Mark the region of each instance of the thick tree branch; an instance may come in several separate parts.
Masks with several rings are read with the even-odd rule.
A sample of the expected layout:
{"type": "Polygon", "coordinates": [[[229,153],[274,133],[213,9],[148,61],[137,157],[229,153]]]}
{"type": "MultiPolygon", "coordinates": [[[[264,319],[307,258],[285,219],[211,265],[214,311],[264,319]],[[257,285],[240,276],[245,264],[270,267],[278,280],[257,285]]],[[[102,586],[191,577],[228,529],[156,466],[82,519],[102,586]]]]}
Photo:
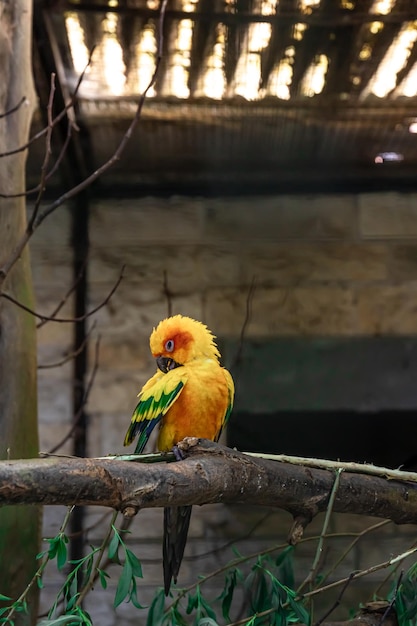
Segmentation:
{"type": "MultiPolygon", "coordinates": [[[[292,513],[298,524],[297,532],[301,534],[299,526],[304,526],[318,513],[326,510],[334,482],[334,472],[251,457],[205,440],[188,438],[181,444],[188,458],[178,463],[157,463],[153,464],[131,463],[114,459],[89,459],[54,457],[39,459],[0,462],[0,505],[9,504],[32,503],[71,505],[102,505],[112,507],[131,517],[141,508],[218,502],[233,503],[242,502],[279,507],[292,513]]],[[[417,523],[417,484],[356,473],[343,472],[340,477],[340,483],[334,497],[333,511],[375,516],[390,519],[397,523],[417,523]]],[[[291,539],[294,543],[298,538],[293,534],[291,539]]]]}

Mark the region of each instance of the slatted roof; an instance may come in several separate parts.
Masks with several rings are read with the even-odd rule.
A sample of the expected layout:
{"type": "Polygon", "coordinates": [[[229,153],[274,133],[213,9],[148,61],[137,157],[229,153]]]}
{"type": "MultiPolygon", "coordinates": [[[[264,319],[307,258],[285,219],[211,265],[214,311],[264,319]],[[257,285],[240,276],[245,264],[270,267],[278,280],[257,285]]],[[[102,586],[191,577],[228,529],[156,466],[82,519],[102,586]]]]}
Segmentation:
{"type": "Polygon", "coordinates": [[[374,185],[414,185],[417,160],[417,2],[407,0],[169,0],[165,10],[162,34],[158,31],[160,0],[69,0],[41,9],[64,94],[71,95],[93,49],[92,60],[77,95],[79,114],[88,129],[95,167],[113,152],[134,113],[140,93],[145,89],[155,68],[158,44],[163,54],[156,82],[149,92],[142,119],[126,151],[107,178],[107,184],[129,187],[183,184],[250,183],[254,185],[296,185],[342,181],[349,185],[362,180],[374,185]]]}

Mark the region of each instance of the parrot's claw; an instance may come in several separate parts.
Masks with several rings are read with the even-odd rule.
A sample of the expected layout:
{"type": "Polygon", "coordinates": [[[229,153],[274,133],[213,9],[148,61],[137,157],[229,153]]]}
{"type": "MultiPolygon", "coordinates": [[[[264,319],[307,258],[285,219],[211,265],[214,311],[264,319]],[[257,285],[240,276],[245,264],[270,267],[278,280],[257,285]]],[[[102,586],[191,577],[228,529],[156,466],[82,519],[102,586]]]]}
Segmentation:
{"type": "Polygon", "coordinates": [[[175,457],[176,461],[180,461],[185,459],[185,456],[181,449],[176,445],[174,445],[172,449],[172,451],[175,457]]]}

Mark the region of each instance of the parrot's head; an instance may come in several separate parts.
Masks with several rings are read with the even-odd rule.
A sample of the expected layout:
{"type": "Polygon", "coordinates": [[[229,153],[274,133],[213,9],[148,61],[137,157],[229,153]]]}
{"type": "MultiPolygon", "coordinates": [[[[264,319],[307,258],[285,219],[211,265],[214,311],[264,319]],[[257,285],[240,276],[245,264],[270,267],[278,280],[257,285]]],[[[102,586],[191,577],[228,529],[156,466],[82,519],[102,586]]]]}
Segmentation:
{"type": "Polygon", "coordinates": [[[198,358],[209,358],[218,361],[220,354],[214,341],[215,337],[204,324],[191,318],[180,315],[176,315],[161,321],[153,331],[150,337],[150,349],[157,362],[158,368],[165,373],[175,368],[186,364],[198,358]]]}

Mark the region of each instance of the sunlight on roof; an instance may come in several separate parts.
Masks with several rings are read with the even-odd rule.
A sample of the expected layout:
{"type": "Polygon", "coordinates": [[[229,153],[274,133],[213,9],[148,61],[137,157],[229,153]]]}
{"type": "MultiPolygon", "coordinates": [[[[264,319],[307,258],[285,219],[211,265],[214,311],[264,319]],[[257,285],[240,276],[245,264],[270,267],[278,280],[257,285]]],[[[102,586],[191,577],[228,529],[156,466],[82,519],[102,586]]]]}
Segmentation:
{"type": "Polygon", "coordinates": [[[301,41],[307,28],[307,24],[305,23],[299,23],[301,22],[294,24],[293,29],[293,39],[298,40],[296,41],[301,41]]]}
{"type": "Polygon", "coordinates": [[[103,59],[103,76],[108,87],[111,95],[121,95],[124,91],[126,79],[125,72],[125,65],[123,59],[123,54],[121,46],[117,38],[117,26],[118,16],[113,13],[107,13],[103,23],[104,34],[99,48],[101,48],[101,55],[103,59]]]}
{"type": "Polygon", "coordinates": [[[363,46],[359,53],[359,59],[362,60],[368,60],[372,55],[372,49],[371,44],[367,43],[363,45],[363,46]]]}
{"type": "MultiPolygon", "coordinates": [[[[149,25],[142,30],[139,41],[136,46],[135,52],[135,56],[137,60],[137,65],[135,75],[137,86],[137,92],[142,93],[146,89],[152,77],[155,70],[156,60],[157,45],[153,26],[149,25]]],[[[155,96],[155,90],[153,86],[146,94],[150,97],[155,96]]]]}
{"type": "Polygon", "coordinates": [[[188,85],[188,81],[191,51],[193,24],[192,20],[186,19],[178,21],[177,34],[175,42],[175,49],[171,57],[171,64],[168,69],[165,83],[167,87],[166,91],[171,95],[181,98],[188,98],[190,94],[188,85]]]}
{"type": "Polygon", "coordinates": [[[217,35],[215,44],[212,53],[208,59],[206,68],[201,79],[201,93],[197,93],[197,95],[203,95],[210,98],[220,100],[224,94],[226,86],[226,79],[224,71],[225,36],[225,27],[223,24],[219,24],[217,28],[217,35]]]}
{"type": "Polygon", "coordinates": [[[325,83],[329,60],[327,56],[321,53],[314,64],[313,62],[308,69],[303,79],[301,87],[301,93],[306,96],[311,97],[320,93],[321,93],[324,87],[325,83]]]}
{"type": "Polygon", "coordinates": [[[417,40],[417,22],[406,23],[402,28],[399,34],[393,42],[387,52],[377,71],[366,90],[367,93],[372,93],[380,98],[384,97],[396,87],[396,75],[404,66],[408,58],[415,41],[417,40]]]}
{"type": "Polygon", "coordinates": [[[384,26],[383,22],[379,21],[374,21],[373,23],[372,21],[369,27],[369,31],[373,34],[377,34],[380,30],[382,30],[384,26]]]}
{"type": "Polygon", "coordinates": [[[313,9],[317,8],[320,4],[320,0],[300,0],[299,4],[300,10],[304,13],[311,13],[313,9]]]}
{"type": "Polygon", "coordinates": [[[242,53],[237,66],[235,81],[235,93],[243,97],[248,100],[253,100],[259,98],[259,85],[261,77],[261,58],[260,54],[264,48],[266,48],[270,39],[272,27],[270,23],[257,23],[249,25],[248,34],[248,43],[246,51],[242,53]]]}
{"type": "MultiPolygon", "coordinates": [[[[248,100],[258,99],[260,97],[259,88],[261,77],[261,53],[268,45],[271,37],[272,27],[270,23],[264,23],[260,22],[249,25],[247,37],[247,44],[244,51],[241,55],[236,69],[235,84],[235,93],[243,97],[248,100]]],[[[258,0],[254,5],[253,10],[263,15],[270,15],[276,12],[276,3],[269,0],[258,0]]]]}
{"type": "Polygon", "coordinates": [[[271,74],[268,86],[268,93],[284,100],[290,100],[290,86],[292,81],[293,71],[292,63],[290,58],[288,57],[281,61],[271,74]]]}
{"type": "Polygon", "coordinates": [[[415,63],[407,76],[398,87],[395,92],[397,96],[401,96],[412,97],[417,95],[417,63],[415,63]]]}
{"type": "Polygon", "coordinates": [[[370,11],[372,13],[376,13],[384,15],[387,15],[391,10],[394,5],[396,0],[375,0],[375,1],[372,5],[370,11]]]}
{"type": "Polygon", "coordinates": [[[182,10],[188,12],[193,12],[195,11],[199,0],[183,0],[182,5],[182,10]]]}
{"type": "Polygon", "coordinates": [[[261,14],[264,15],[272,15],[276,13],[277,3],[278,5],[277,0],[262,0],[261,5],[259,9],[261,14]]]}
{"type": "Polygon", "coordinates": [[[87,48],[85,44],[84,36],[84,32],[81,26],[78,14],[74,13],[68,13],[65,20],[72,59],[75,71],[80,74],[87,67],[89,56],[87,48]]]}
{"type": "MultiPolygon", "coordinates": [[[[260,90],[263,53],[270,44],[273,25],[266,22],[249,23],[246,30],[242,29],[244,36],[233,81],[227,85],[225,73],[225,62],[228,27],[223,23],[218,23],[211,49],[205,54],[203,68],[197,82],[196,95],[217,100],[238,95],[248,100],[260,100],[267,94],[285,100],[290,99],[295,56],[299,53],[298,42],[302,41],[308,28],[302,16],[312,14],[320,5],[320,0],[298,0],[297,8],[301,13],[299,22],[293,23],[291,37],[282,58],[276,58],[265,89],[260,90]]],[[[157,52],[156,23],[148,22],[137,36],[129,62],[129,74],[127,78],[122,48],[119,40],[118,13],[106,13],[99,28],[96,54],[81,92],[85,96],[110,95],[115,96],[143,93],[154,72],[157,52]]],[[[360,97],[364,98],[372,94],[381,98],[391,95],[412,97],[417,95],[417,62],[398,87],[395,86],[398,73],[405,67],[413,46],[417,44],[417,20],[404,24],[368,83],[363,85],[360,97]]],[[[189,80],[194,23],[192,19],[185,18],[175,22],[166,43],[169,50],[166,59],[167,67],[158,89],[158,94],[186,99],[190,97],[189,80]]],[[[374,0],[369,11],[375,15],[375,21],[363,23],[364,37],[351,67],[351,81],[354,86],[361,88],[364,74],[362,68],[373,62],[374,49],[386,27],[383,20],[378,21],[378,15],[389,15],[397,0],[374,0]]],[[[88,64],[88,52],[84,37],[84,24],[76,12],[68,12],[66,16],[67,33],[75,72],[80,74],[88,64]]],[[[329,57],[319,53],[305,73],[299,91],[303,96],[312,97],[322,92],[327,78],[329,57]]],[[[268,16],[276,13],[279,0],[252,0],[251,7],[252,13],[268,16]]],[[[191,14],[197,10],[199,0],[177,0],[176,7],[191,14]]],[[[236,0],[224,0],[223,7],[228,13],[237,11],[236,0]]],[[[354,10],[354,0],[338,0],[338,6],[346,10],[354,10]]],[[[161,0],[146,0],[146,7],[155,10],[159,8],[161,0]]],[[[111,6],[118,6],[118,0],[109,0],[111,6]]],[[[156,92],[153,86],[148,95],[155,96],[156,92]]]]}

